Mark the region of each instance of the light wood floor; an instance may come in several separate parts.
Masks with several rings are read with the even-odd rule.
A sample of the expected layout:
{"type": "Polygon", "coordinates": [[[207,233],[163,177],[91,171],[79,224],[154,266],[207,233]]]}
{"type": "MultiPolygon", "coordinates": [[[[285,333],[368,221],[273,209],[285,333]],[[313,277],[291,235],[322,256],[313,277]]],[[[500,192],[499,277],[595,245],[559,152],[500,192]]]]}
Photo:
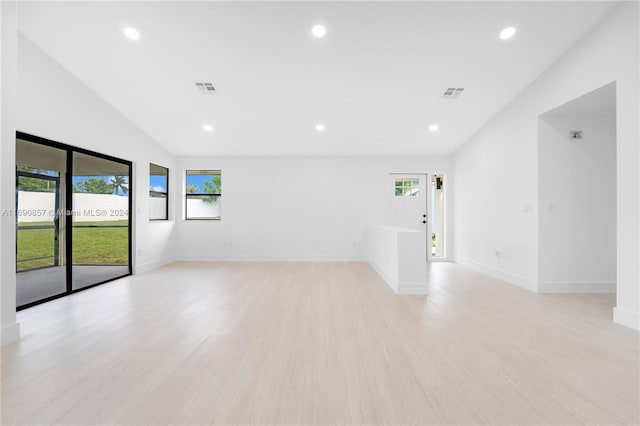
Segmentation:
{"type": "Polygon", "coordinates": [[[24,338],[2,349],[2,424],[483,424],[500,425],[639,424],[639,333],[611,322],[614,295],[539,295],[480,275],[455,264],[436,263],[429,270],[432,293],[428,296],[396,296],[366,263],[178,263],[146,274],[130,277],[18,313],[24,338]]]}

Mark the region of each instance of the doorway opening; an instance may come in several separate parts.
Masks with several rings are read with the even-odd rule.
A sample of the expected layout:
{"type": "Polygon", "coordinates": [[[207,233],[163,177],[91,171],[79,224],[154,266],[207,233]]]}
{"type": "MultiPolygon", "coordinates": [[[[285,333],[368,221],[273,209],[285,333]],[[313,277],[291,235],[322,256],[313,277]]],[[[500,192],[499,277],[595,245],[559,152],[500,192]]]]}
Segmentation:
{"type": "Polygon", "coordinates": [[[131,162],[66,145],[18,132],[16,142],[16,309],[22,309],[131,274],[131,162]]]}
{"type": "Polygon", "coordinates": [[[613,82],[542,114],[538,121],[539,149],[539,274],[538,291],[545,293],[609,293],[610,304],[615,304],[617,255],[616,194],[616,84],[613,82]]]}
{"type": "Polygon", "coordinates": [[[446,258],[445,245],[445,178],[444,174],[433,174],[431,180],[431,256],[435,259],[442,259],[446,258]]]}

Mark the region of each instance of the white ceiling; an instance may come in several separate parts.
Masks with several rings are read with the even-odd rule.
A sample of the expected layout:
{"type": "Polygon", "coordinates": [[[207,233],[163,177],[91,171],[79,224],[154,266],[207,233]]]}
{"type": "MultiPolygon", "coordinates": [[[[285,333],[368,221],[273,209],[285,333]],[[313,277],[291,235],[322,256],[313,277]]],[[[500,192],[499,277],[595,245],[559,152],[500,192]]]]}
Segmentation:
{"type": "Polygon", "coordinates": [[[172,153],[180,155],[209,154],[449,154],[456,149],[616,6],[611,2],[227,2],[80,2],[25,2],[19,4],[19,30],[172,153]],[[194,86],[195,81],[212,81],[219,90],[214,94],[201,94],[194,86]],[[441,99],[446,87],[465,87],[463,95],[455,100],[441,99]],[[518,28],[516,36],[508,41],[499,40],[498,33],[509,24],[518,28]],[[322,40],[311,36],[311,26],[322,22],[329,32],[322,40]],[[127,40],[121,31],[128,25],[142,33],[139,41],[127,40]],[[327,131],[316,133],[315,123],[324,122],[327,131]],[[206,122],[216,127],[210,134],[201,129],[206,122]],[[435,134],[426,129],[434,122],[441,127],[435,134]]]}

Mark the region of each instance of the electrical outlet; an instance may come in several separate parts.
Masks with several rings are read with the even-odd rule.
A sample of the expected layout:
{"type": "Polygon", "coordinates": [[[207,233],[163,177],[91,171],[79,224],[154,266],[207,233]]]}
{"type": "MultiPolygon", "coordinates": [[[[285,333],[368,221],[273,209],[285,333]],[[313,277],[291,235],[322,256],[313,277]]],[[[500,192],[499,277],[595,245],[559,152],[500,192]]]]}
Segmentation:
{"type": "Polygon", "coordinates": [[[137,254],[138,256],[142,256],[142,249],[140,248],[137,249],[137,254]]]}
{"type": "Polygon", "coordinates": [[[231,248],[233,245],[234,244],[230,241],[225,241],[224,243],[224,247],[231,248]]]}

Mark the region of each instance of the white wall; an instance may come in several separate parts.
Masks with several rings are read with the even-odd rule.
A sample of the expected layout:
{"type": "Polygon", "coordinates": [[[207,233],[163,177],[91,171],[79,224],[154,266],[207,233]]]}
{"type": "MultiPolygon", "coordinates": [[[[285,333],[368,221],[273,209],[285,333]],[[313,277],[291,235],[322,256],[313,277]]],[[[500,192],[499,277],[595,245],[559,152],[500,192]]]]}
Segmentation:
{"type": "Polygon", "coordinates": [[[127,213],[129,209],[129,197],[125,196],[109,194],[99,194],[77,193],[73,195],[73,208],[75,216],[74,222],[92,222],[115,221],[127,219],[127,213]]]}
{"type": "MultiPolygon", "coordinates": [[[[15,129],[56,141],[129,160],[134,162],[134,176],[132,187],[135,192],[133,230],[135,234],[134,267],[137,272],[172,261],[174,253],[174,221],[149,223],[148,218],[149,162],[169,167],[173,177],[175,158],[165,150],[35,45],[17,31],[15,23],[15,9],[6,14],[8,9],[15,7],[9,2],[2,2],[2,183],[2,208],[15,209],[15,129]],[[15,125],[13,119],[12,112],[16,112],[15,125]],[[16,56],[16,33],[17,37],[17,61],[16,56]],[[17,86],[17,93],[11,93],[17,86]]],[[[2,319],[3,343],[17,337],[15,322],[15,217],[2,217],[2,319]]]]}
{"type": "MultiPolygon", "coordinates": [[[[18,86],[19,90],[18,113],[18,130],[63,143],[128,160],[134,162],[132,188],[134,192],[133,230],[134,234],[134,271],[140,272],[173,260],[174,221],[149,222],[149,162],[170,168],[170,177],[175,179],[174,166],[175,158],[126,118],[73,76],[27,38],[19,33],[18,44],[18,86]]],[[[170,218],[175,217],[170,210],[170,218]]]]}
{"type": "Polygon", "coordinates": [[[219,218],[221,215],[221,200],[212,200],[210,203],[202,199],[197,199],[191,198],[186,200],[186,210],[191,218],[219,218]]]}
{"type": "MultiPolygon", "coordinates": [[[[73,193],[74,218],[74,222],[98,222],[120,220],[126,219],[129,207],[128,202],[128,197],[119,195],[107,194],[73,193]]],[[[53,221],[56,214],[55,193],[20,191],[18,193],[18,222],[23,223],[47,221],[53,221]]]]}
{"type": "Polygon", "coordinates": [[[537,199],[537,164],[536,115],[523,106],[521,101],[517,100],[495,118],[455,154],[456,187],[454,220],[456,261],[476,267],[487,273],[532,290],[537,289],[537,243],[538,237],[536,203],[537,199]]]}
{"type": "MultiPolygon", "coordinates": [[[[1,1],[0,6],[1,43],[0,48],[1,55],[0,70],[0,139],[1,207],[3,211],[15,209],[15,133],[16,129],[15,116],[16,88],[17,56],[17,28],[16,3],[11,1],[1,1]]],[[[15,302],[16,287],[15,270],[15,217],[8,215],[0,215],[1,222],[0,231],[0,248],[1,310],[0,314],[1,322],[1,344],[5,344],[19,338],[19,326],[16,321],[15,302]]]]}
{"type": "Polygon", "coordinates": [[[540,119],[539,128],[540,233],[539,250],[539,292],[615,292],[616,272],[616,228],[615,117],[580,116],[546,116],[540,119]],[[570,130],[583,129],[583,139],[570,139],[570,130]]]}
{"type": "MultiPolygon", "coordinates": [[[[179,157],[178,168],[181,174],[180,195],[184,198],[184,174],[186,169],[222,169],[222,196],[221,201],[222,221],[178,221],[178,250],[181,258],[188,260],[212,260],[217,259],[252,260],[366,260],[366,236],[368,223],[384,224],[387,208],[387,174],[391,172],[438,172],[450,174],[450,159],[444,157],[303,157],[297,156],[237,157],[179,157]]],[[[184,199],[178,199],[176,208],[184,214],[184,199]]],[[[454,187],[451,178],[448,184],[448,191],[452,191],[454,187]]]]}
{"type": "Polygon", "coordinates": [[[639,58],[638,3],[626,1],[584,38],[575,45],[463,146],[455,155],[456,191],[455,220],[457,259],[515,284],[536,290],[538,285],[538,115],[616,80],[617,94],[617,306],[614,311],[615,321],[638,328],[640,263],[638,204],[639,194],[639,103],[638,64],[639,58]]]}

